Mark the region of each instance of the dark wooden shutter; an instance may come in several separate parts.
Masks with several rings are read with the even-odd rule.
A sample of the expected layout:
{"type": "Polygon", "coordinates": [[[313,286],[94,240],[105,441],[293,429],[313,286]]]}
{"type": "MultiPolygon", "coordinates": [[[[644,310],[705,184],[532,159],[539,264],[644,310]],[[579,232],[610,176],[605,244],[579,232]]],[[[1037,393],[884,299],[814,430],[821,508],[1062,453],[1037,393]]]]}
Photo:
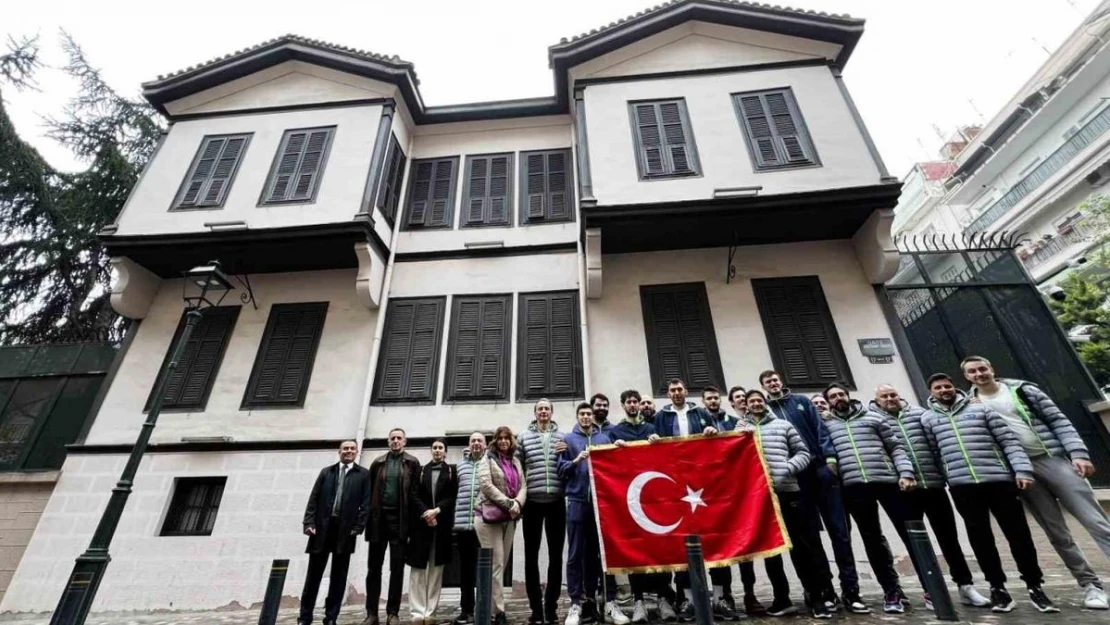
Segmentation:
{"type": "Polygon", "coordinates": [[[522,399],[533,399],[541,397],[560,398],[578,398],[582,391],[582,353],[577,292],[520,294],[520,318],[518,348],[518,396],[522,399]]]}
{"type": "Polygon", "coordinates": [[[415,299],[394,299],[389,302],[373,397],[375,402],[422,401],[434,401],[438,359],[440,349],[445,303],[444,298],[419,298],[415,299]]]}
{"type": "Polygon", "coordinates": [[[222,206],[249,139],[249,135],[206,137],[203,141],[175,207],[181,208],[204,207],[217,207],[222,206]]]}
{"type": "Polygon", "coordinates": [[[830,312],[818,278],[811,276],[777,279],[758,279],[751,281],[775,367],[784,375],[784,383],[795,388],[822,388],[833,381],[852,385],[852,377],[830,312]]]}
{"type": "Polygon", "coordinates": [[[299,406],[303,405],[317,349],[329,304],[323,303],[276,304],[272,307],[242,404],[244,408],[267,405],[280,405],[299,406]]]}
{"type": "Polygon", "coordinates": [[[638,143],[638,157],[642,177],[693,175],[697,173],[696,154],[684,100],[632,104],[632,111],[638,143]]]}
{"type": "MultiPolygon", "coordinates": [[[[195,328],[187,344],[180,362],[169,379],[165,389],[163,408],[203,410],[240,310],[239,306],[206,308],[202,312],[202,317],[195,328]]],[[[163,362],[162,372],[172,355],[172,350],[183,330],[186,318],[183,314],[163,362]]],[[[145,407],[149,409],[153,399],[153,389],[145,407]]]]}
{"type": "Polygon", "coordinates": [[[396,137],[391,135],[387,169],[383,178],[383,187],[378,196],[377,205],[388,222],[392,224],[395,218],[400,199],[400,193],[406,161],[406,157],[396,137]]]}
{"type": "Polygon", "coordinates": [[[757,169],[765,169],[788,166],[816,164],[816,156],[803,124],[791,91],[787,89],[734,95],[734,99],[746,133],[749,146],[757,169]]]}
{"type": "Polygon", "coordinates": [[[467,157],[467,175],[465,196],[466,200],[463,226],[488,225],[509,225],[511,198],[512,153],[486,156],[467,157]]]}
{"type": "Polygon", "coordinates": [[[690,390],[699,391],[710,385],[721,387],[724,382],[716,338],[704,283],[641,286],[641,300],[645,326],[650,368],[656,391],[665,392],[669,379],[681,378],[690,390]]]}
{"type": "Polygon", "coordinates": [[[448,350],[448,366],[444,393],[446,400],[484,399],[506,399],[508,395],[510,346],[511,310],[511,295],[496,295],[492,296],[458,296],[454,298],[452,310],[452,328],[448,350]]]}
{"type": "Polygon", "coordinates": [[[405,225],[410,228],[435,228],[451,227],[453,214],[454,194],[458,158],[453,157],[444,159],[434,159],[415,161],[412,170],[409,197],[408,215],[405,225]]]}
{"type": "Polygon", "coordinates": [[[521,183],[521,210],[523,223],[539,222],[564,221],[573,219],[572,204],[573,200],[567,166],[570,161],[569,150],[522,152],[521,183]]]}
{"type": "Polygon", "coordinates": [[[320,128],[306,130],[286,131],[273,166],[265,197],[265,203],[312,201],[315,192],[334,128],[320,128]]]}

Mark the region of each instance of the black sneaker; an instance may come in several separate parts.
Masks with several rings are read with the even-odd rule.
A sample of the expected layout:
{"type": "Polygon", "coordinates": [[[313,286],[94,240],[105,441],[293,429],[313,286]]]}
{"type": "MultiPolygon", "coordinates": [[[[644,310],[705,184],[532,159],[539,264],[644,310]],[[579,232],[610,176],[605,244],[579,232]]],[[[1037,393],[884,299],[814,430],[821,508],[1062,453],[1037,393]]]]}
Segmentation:
{"type": "Polygon", "coordinates": [[[598,622],[598,618],[599,616],[596,602],[588,600],[584,602],[583,601],[580,622],[582,625],[598,622]]]}
{"type": "MultiPolygon", "coordinates": [[[[838,612],[844,608],[844,602],[830,586],[825,595],[823,601],[827,610],[831,612],[838,612]]],[[[845,602],[849,593],[845,593],[845,602]]]]}
{"type": "Polygon", "coordinates": [[[1006,589],[1002,588],[991,588],[990,594],[991,604],[991,611],[998,613],[1007,613],[1012,611],[1016,604],[1006,589]]]}
{"type": "Polygon", "coordinates": [[[831,611],[826,606],[823,602],[816,602],[810,609],[810,614],[813,619],[831,619],[832,615],[831,611]]]}
{"type": "Polygon", "coordinates": [[[692,622],[696,620],[696,614],[692,602],[684,600],[680,605],[678,611],[678,617],[681,622],[692,622]]]}
{"type": "Polygon", "coordinates": [[[884,613],[893,614],[901,614],[905,612],[905,607],[901,598],[897,590],[893,590],[885,594],[883,609],[884,613]]]}
{"type": "Polygon", "coordinates": [[[739,616],[733,608],[728,603],[724,598],[713,601],[713,611],[714,615],[722,620],[729,621],[739,620],[739,616]]]}
{"type": "Polygon", "coordinates": [[[899,587],[897,592],[906,610],[907,609],[912,609],[912,605],[910,601],[903,588],[899,587]]]}
{"type": "MultiPolygon", "coordinates": [[[[785,616],[797,613],[798,609],[789,598],[776,598],[766,612],[770,616],[778,617],[785,616]]],[[[817,602],[816,605],[826,612],[828,611],[823,602],[817,602]]]]}
{"type": "Polygon", "coordinates": [[[544,618],[544,625],[555,625],[559,620],[557,613],[554,609],[545,613],[544,618]]]}
{"type": "Polygon", "coordinates": [[[533,610],[530,615],[527,621],[528,625],[544,625],[544,619],[540,612],[533,610]]]}
{"type": "Polygon", "coordinates": [[[767,613],[767,608],[753,595],[745,595],[744,600],[744,607],[745,613],[751,616],[760,616],[767,613]]]}
{"type": "Polygon", "coordinates": [[[461,610],[459,610],[455,617],[452,621],[453,625],[470,625],[474,623],[474,619],[473,614],[467,613],[461,610]]]}
{"type": "Polygon", "coordinates": [[[871,614],[871,609],[863,602],[857,590],[843,593],[843,604],[849,612],[856,614],[871,614]]]}
{"type": "Polygon", "coordinates": [[[1030,599],[1035,608],[1042,613],[1056,613],[1061,612],[1050,599],[1049,599],[1040,586],[1029,588],[1029,593],[1030,599]]]}

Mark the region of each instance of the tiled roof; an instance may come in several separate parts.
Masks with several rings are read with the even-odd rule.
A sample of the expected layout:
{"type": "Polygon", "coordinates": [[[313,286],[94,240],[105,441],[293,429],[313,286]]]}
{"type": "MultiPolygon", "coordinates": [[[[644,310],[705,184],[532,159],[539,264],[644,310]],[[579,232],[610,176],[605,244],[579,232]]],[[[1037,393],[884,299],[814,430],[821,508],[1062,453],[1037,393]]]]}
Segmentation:
{"type": "Polygon", "coordinates": [[[609,24],[578,35],[570,38],[561,38],[560,44],[572,43],[610,30],[630,21],[657,13],[673,6],[690,3],[697,3],[709,5],[728,5],[768,12],[801,15],[843,22],[849,24],[858,25],[863,23],[862,19],[854,18],[846,14],[837,14],[811,10],[794,8],[740,0],[671,0],[666,2],[625,17],[609,24]]]}
{"type": "Polygon", "coordinates": [[[287,44],[298,44],[325,51],[336,52],[356,58],[383,63],[406,69],[411,72],[416,83],[415,71],[413,63],[406,61],[395,55],[385,55],[288,33],[287,35],[268,40],[253,46],[218,57],[197,65],[188,67],[168,74],[158,76],[156,80],[148,82],[144,86],[179,77],[194,72],[203,70],[235,57],[273,47],[277,47],[287,44]]]}

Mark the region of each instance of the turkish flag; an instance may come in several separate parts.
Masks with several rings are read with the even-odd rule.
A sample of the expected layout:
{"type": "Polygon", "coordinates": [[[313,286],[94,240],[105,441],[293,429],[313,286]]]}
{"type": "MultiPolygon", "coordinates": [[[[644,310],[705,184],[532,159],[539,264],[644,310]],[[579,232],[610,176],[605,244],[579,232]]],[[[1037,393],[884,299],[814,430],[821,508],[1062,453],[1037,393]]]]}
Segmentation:
{"type": "Polygon", "coordinates": [[[773,556],[791,549],[761,450],[751,432],[744,432],[630,443],[627,447],[604,446],[591,448],[590,463],[604,567],[608,573],[637,573],[686,570],[687,564],[684,541],[686,535],[700,535],[706,562],[709,566],[725,566],[737,562],[773,556]]]}

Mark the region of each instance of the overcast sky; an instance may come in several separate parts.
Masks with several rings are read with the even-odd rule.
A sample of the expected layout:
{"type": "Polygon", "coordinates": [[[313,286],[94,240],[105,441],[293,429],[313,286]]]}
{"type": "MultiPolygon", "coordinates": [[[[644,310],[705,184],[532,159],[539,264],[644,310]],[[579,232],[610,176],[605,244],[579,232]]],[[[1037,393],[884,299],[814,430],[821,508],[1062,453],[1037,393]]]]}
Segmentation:
{"type": "MultiPolygon", "coordinates": [[[[652,0],[563,0],[551,3],[526,0],[291,1],[195,0],[185,3],[124,0],[8,0],[0,24],[0,35],[41,35],[45,62],[56,67],[64,62],[57,41],[59,28],[71,33],[113,86],[124,93],[137,94],[143,81],[247,47],[287,32],[399,57],[415,63],[425,103],[432,105],[553,95],[553,79],[547,64],[547,46],[652,6],[652,0]]],[[[845,71],[845,80],[890,170],[901,178],[915,161],[937,159],[938,131],[947,134],[960,124],[985,122],[999,109],[1098,2],[1086,0],[790,0],[792,6],[866,18],[867,28],[845,71]]],[[[58,114],[75,87],[58,70],[39,73],[39,93],[4,91],[18,131],[57,166],[74,170],[82,165],[42,134],[41,115],[58,114]]]]}

